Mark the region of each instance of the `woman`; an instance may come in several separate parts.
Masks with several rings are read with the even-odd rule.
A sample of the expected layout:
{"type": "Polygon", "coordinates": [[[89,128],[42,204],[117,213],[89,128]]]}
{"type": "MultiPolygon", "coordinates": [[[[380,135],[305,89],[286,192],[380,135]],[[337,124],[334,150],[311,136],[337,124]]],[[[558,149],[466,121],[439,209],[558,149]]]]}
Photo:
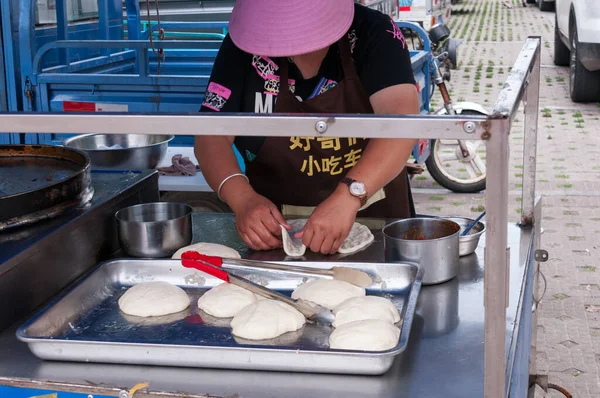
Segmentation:
{"type": "MultiPolygon", "coordinates": [[[[238,0],[230,18],[229,32],[218,53],[201,112],[238,112],[419,114],[419,101],[408,50],[401,32],[389,17],[348,0],[238,0]]],[[[238,233],[249,247],[256,250],[268,250],[281,246],[280,225],[290,228],[283,217],[310,215],[305,227],[296,235],[314,252],[335,253],[348,234],[356,216],[407,218],[414,214],[405,166],[416,141],[401,139],[342,139],[319,137],[266,138],[250,137],[198,136],[196,140],[195,152],[206,180],[235,213],[238,233]],[[246,163],[246,177],[240,172],[232,144],[240,151],[246,163]]]]}

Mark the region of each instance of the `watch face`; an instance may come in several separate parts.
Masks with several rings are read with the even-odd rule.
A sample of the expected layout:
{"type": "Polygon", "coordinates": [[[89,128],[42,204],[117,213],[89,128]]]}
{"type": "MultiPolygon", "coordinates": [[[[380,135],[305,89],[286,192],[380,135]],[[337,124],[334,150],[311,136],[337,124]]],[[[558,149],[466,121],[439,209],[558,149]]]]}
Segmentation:
{"type": "Polygon", "coordinates": [[[360,182],[353,182],[350,186],[350,191],[352,195],[356,196],[360,196],[364,194],[365,194],[366,190],[364,184],[360,182]]]}

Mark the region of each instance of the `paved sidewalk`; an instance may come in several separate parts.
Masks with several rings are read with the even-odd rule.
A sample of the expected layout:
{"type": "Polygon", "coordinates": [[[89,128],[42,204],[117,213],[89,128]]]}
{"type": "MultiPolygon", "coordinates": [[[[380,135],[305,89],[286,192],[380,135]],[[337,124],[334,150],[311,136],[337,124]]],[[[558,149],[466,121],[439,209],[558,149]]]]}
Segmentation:
{"type": "MultiPolygon", "coordinates": [[[[549,374],[550,381],[566,388],[577,398],[600,398],[600,117],[600,104],[577,104],[570,101],[568,94],[568,69],[553,66],[554,13],[543,13],[533,5],[523,8],[520,0],[512,0],[513,8],[508,8],[499,0],[465,0],[455,7],[449,24],[454,36],[466,40],[459,50],[459,70],[453,72],[450,84],[453,101],[473,101],[491,109],[505,79],[527,36],[542,36],[542,58],[540,112],[538,138],[537,193],[543,195],[542,247],[550,252],[550,260],[541,266],[547,281],[547,290],[538,314],[538,336],[537,347],[538,373],[549,374]]],[[[485,208],[484,194],[454,194],[442,188],[426,174],[413,180],[414,193],[418,211],[431,214],[475,216],[485,208]]],[[[518,116],[511,135],[510,219],[516,222],[519,218],[521,194],[523,128],[523,116],[518,116]]],[[[564,397],[559,392],[550,392],[548,397],[564,397]]]]}

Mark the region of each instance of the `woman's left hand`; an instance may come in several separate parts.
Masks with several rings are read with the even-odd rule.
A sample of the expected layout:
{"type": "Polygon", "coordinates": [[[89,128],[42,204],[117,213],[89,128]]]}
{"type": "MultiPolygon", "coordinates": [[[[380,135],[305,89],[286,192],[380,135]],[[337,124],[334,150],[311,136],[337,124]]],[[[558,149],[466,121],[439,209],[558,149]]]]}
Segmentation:
{"type": "Polygon", "coordinates": [[[330,254],[335,254],[341,245],[347,237],[356,218],[357,213],[360,207],[360,203],[359,199],[351,195],[346,186],[340,185],[327,199],[317,206],[308,220],[302,231],[296,234],[296,237],[302,239],[303,244],[315,253],[330,254]]]}

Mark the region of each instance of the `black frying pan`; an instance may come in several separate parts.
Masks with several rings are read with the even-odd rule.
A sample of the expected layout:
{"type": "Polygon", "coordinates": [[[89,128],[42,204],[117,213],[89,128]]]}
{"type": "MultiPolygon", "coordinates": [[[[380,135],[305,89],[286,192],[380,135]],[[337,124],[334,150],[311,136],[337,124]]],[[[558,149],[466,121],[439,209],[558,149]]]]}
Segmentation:
{"type": "Polygon", "coordinates": [[[42,212],[47,209],[51,209],[68,202],[77,202],[84,192],[89,190],[91,186],[90,160],[87,155],[80,151],[64,147],[44,145],[0,145],[0,221],[18,218],[29,214],[42,212]]]}

